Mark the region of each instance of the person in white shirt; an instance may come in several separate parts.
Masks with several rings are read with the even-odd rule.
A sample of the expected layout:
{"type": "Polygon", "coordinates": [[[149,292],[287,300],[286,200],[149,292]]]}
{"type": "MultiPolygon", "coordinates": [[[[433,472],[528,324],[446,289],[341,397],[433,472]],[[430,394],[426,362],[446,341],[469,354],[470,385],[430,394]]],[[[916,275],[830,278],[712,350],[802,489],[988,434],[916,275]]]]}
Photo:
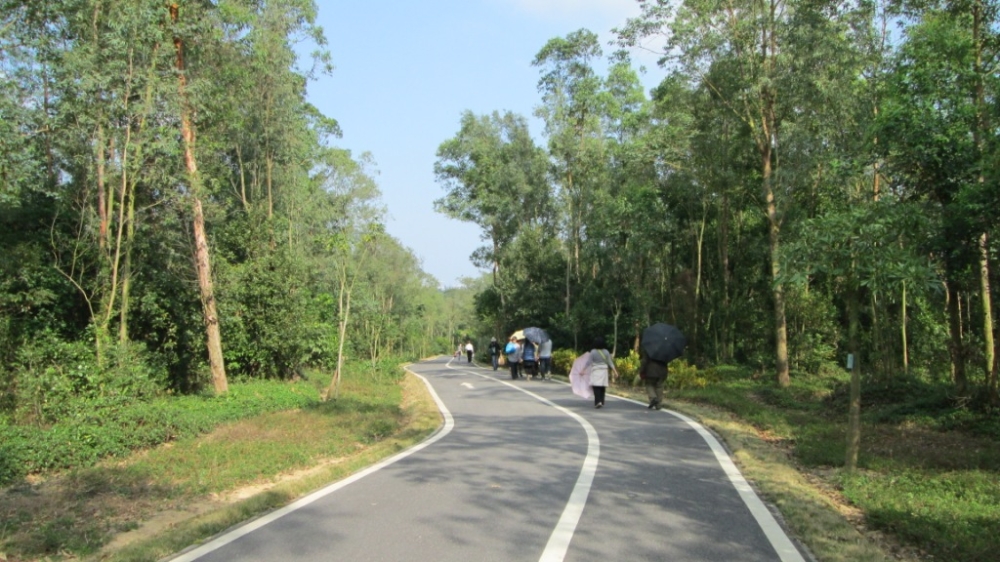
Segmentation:
{"type": "Polygon", "coordinates": [[[551,371],[552,349],[552,343],[551,339],[540,344],[538,352],[539,363],[541,375],[543,379],[547,379],[551,371]]]}
{"type": "Polygon", "coordinates": [[[617,375],[615,365],[610,353],[606,348],[606,344],[605,340],[602,336],[598,336],[593,343],[593,348],[590,352],[591,361],[590,374],[591,384],[594,394],[595,408],[600,408],[604,407],[606,388],[609,384],[609,373],[613,372],[617,375]]]}

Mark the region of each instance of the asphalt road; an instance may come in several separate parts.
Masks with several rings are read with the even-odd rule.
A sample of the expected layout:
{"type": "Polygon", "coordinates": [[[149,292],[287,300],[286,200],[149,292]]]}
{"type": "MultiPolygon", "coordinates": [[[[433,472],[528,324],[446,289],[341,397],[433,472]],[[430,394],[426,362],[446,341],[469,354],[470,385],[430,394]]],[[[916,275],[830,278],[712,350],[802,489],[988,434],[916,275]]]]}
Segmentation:
{"type": "Polygon", "coordinates": [[[592,402],[573,395],[567,385],[556,381],[511,381],[508,372],[470,365],[463,359],[441,358],[412,365],[409,369],[426,380],[445,419],[442,429],[422,444],[281,509],[250,522],[178,555],[173,561],[410,561],[414,562],[527,561],[763,561],[802,562],[804,557],[742,477],[718,441],[698,424],[674,412],[647,410],[645,405],[608,395],[605,408],[595,409],[592,402]]]}

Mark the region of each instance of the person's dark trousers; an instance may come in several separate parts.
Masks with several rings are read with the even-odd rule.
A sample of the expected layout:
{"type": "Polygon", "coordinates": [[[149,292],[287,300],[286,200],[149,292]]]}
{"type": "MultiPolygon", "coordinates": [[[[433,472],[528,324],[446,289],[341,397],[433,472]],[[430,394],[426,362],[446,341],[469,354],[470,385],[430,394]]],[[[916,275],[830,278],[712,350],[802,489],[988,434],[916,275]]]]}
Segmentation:
{"type": "Polygon", "coordinates": [[[512,379],[516,379],[518,378],[519,364],[516,362],[511,361],[510,364],[511,377],[512,379]]]}
{"type": "Polygon", "coordinates": [[[493,354],[492,356],[491,354],[491,360],[493,369],[495,372],[498,368],[498,355],[493,354]]]}
{"type": "Polygon", "coordinates": [[[649,408],[658,408],[662,402],[663,394],[663,387],[664,379],[660,378],[652,379],[648,378],[644,380],[649,402],[649,408]]]}
{"type": "Polygon", "coordinates": [[[604,404],[606,387],[600,386],[593,386],[594,398],[595,402],[595,406],[602,405],[604,404]]]}
{"type": "Polygon", "coordinates": [[[467,351],[467,357],[468,363],[471,363],[472,361],[473,352],[471,351],[467,351]]]}
{"type": "Polygon", "coordinates": [[[524,370],[524,375],[526,376],[530,375],[532,378],[536,378],[538,375],[538,365],[536,361],[525,361],[523,366],[524,370]]]}
{"type": "Polygon", "coordinates": [[[540,365],[540,373],[543,378],[547,377],[551,371],[551,357],[543,357],[539,359],[540,365]]]}

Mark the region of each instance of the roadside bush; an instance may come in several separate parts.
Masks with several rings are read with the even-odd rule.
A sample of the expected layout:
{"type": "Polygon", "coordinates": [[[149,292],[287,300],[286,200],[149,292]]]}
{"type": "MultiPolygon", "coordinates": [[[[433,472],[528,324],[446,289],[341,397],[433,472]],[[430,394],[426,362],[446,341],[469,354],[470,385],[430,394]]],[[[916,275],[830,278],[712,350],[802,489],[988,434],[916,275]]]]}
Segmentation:
{"type": "Polygon", "coordinates": [[[13,403],[15,421],[24,424],[46,425],[71,416],[80,401],[117,396],[138,399],[156,396],[166,384],[167,376],[166,366],[157,366],[156,358],[139,343],[109,344],[104,351],[105,361],[99,366],[90,343],[62,341],[49,333],[20,348],[14,368],[13,403]]]}
{"type": "Polygon", "coordinates": [[[264,413],[305,407],[319,402],[318,392],[309,383],[288,383],[277,381],[257,381],[231,385],[228,393],[222,396],[194,396],[164,397],[140,402],[123,396],[71,400],[68,404],[68,415],[48,427],[0,425],[0,485],[10,484],[31,473],[89,466],[104,458],[122,456],[132,451],[207,432],[222,423],[256,416],[264,413]]]}
{"type": "Polygon", "coordinates": [[[669,388],[681,389],[696,388],[705,388],[710,382],[706,375],[710,373],[699,371],[695,365],[688,364],[686,360],[682,359],[673,360],[669,365],[669,371],[665,386],[669,388]]]}
{"type": "Polygon", "coordinates": [[[574,350],[568,349],[558,349],[553,351],[552,360],[552,369],[554,374],[568,375],[576,358],[579,356],[574,350]]]}
{"type": "Polygon", "coordinates": [[[639,354],[634,350],[630,349],[628,354],[623,357],[615,358],[615,365],[619,375],[618,384],[632,386],[639,383],[639,377],[638,373],[640,362],[639,354]]]}

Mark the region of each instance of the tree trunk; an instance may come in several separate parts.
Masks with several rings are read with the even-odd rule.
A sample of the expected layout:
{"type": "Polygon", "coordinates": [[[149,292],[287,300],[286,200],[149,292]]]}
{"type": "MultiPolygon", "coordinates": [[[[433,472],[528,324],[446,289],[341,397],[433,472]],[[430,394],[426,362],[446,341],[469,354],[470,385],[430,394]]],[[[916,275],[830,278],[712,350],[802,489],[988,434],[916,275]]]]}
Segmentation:
{"type": "MultiPolygon", "coordinates": [[[[992,299],[989,274],[989,238],[987,232],[982,232],[978,240],[981,300],[982,304],[984,344],[984,363],[986,386],[990,401],[994,404],[1000,403],[1000,393],[998,395],[996,349],[994,339],[994,324],[992,314],[992,299]]],[[[979,188],[985,190],[985,178],[982,171],[985,165],[985,155],[984,138],[989,130],[987,119],[985,93],[985,80],[986,70],[983,63],[983,42],[982,31],[984,15],[981,0],[976,0],[973,4],[973,32],[975,55],[974,60],[976,121],[973,134],[980,171],[977,179],[979,188]]]]}
{"type": "Polygon", "coordinates": [[[721,334],[722,361],[727,362],[731,361],[734,354],[732,316],[730,312],[730,303],[731,281],[728,246],[729,242],[729,206],[728,195],[723,195],[722,213],[719,219],[719,234],[720,264],[722,271],[723,291],[722,314],[723,318],[720,322],[721,334]]]}
{"type": "Polygon", "coordinates": [[[703,205],[703,213],[701,222],[696,237],[696,269],[693,311],[694,324],[691,330],[693,336],[691,341],[692,357],[696,363],[700,362],[700,348],[699,339],[701,322],[700,313],[700,302],[702,279],[702,269],[704,237],[707,220],[707,205],[703,205]]]}
{"type": "Polygon", "coordinates": [[[982,233],[978,239],[980,279],[980,286],[983,320],[985,381],[990,401],[995,404],[999,402],[997,379],[997,365],[995,353],[994,327],[991,298],[988,237],[986,233],[982,233]]]}
{"type": "Polygon", "coordinates": [[[902,287],[902,301],[900,310],[901,318],[901,332],[902,354],[903,367],[904,373],[909,373],[908,341],[907,334],[907,295],[906,284],[904,280],[902,287]]]}
{"type": "Polygon", "coordinates": [[[860,445],[860,416],[861,400],[860,377],[860,359],[858,346],[859,300],[857,289],[853,289],[848,292],[848,314],[849,318],[848,339],[849,352],[853,358],[851,370],[848,425],[845,466],[848,471],[854,471],[857,467],[860,445]]]}
{"type": "Polygon", "coordinates": [[[771,155],[770,142],[765,142],[762,146],[762,159],[766,206],[769,226],[769,244],[773,289],[776,355],[775,367],[778,385],[786,388],[790,383],[788,356],[787,329],[783,288],[779,281],[780,269],[779,241],[780,225],[772,182],[771,155]]]}
{"type": "MultiPolygon", "coordinates": [[[[220,328],[216,307],[211,269],[210,253],[207,240],[201,196],[200,181],[195,152],[195,135],[190,106],[187,101],[185,72],[182,41],[180,37],[174,37],[174,43],[176,54],[176,66],[178,73],[178,87],[181,106],[181,129],[185,164],[189,179],[190,197],[193,215],[193,227],[195,242],[195,262],[206,330],[206,341],[213,384],[216,394],[227,393],[228,385],[222,351],[220,328]]],[[[179,8],[176,3],[169,6],[172,22],[176,25],[179,18],[179,8]]]]}
{"type": "Polygon", "coordinates": [[[950,343],[949,350],[951,361],[952,380],[959,395],[964,397],[967,393],[967,381],[965,373],[961,302],[960,301],[961,296],[955,287],[954,283],[946,283],[947,307],[949,322],[950,343]]]}

